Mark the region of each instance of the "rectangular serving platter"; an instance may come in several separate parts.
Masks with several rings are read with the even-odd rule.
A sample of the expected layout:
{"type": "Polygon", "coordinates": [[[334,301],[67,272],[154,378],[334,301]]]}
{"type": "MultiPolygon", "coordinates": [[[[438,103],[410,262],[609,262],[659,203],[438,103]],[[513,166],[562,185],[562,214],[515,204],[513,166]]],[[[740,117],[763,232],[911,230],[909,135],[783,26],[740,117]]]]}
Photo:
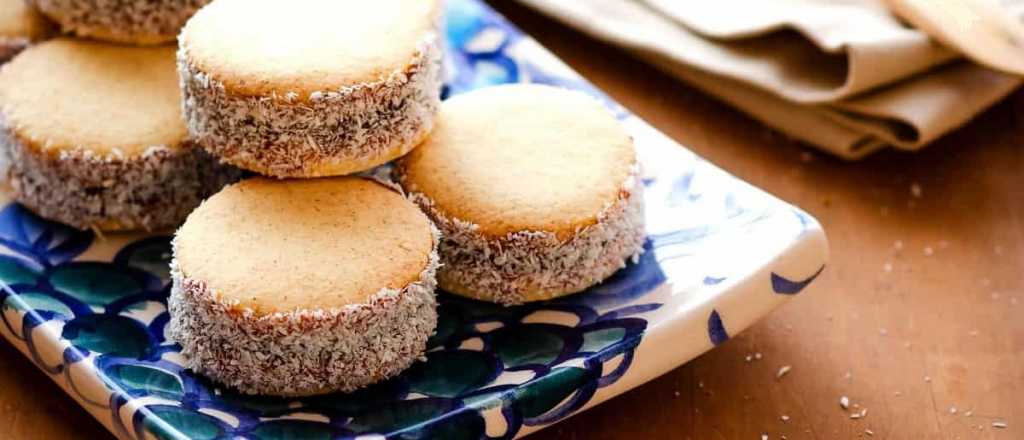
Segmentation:
{"type": "Polygon", "coordinates": [[[588,292],[553,301],[506,308],[439,294],[439,326],[426,357],[398,378],[355,393],[295,399],[242,396],[183,369],[178,346],[166,339],[169,245],[168,235],[118,235],[101,237],[42,220],[19,205],[5,202],[0,214],[0,296],[3,336],[116,436],[123,439],[310,439],[364,437],[470,439],[519,437],[555,423],[657,377],[723,342],[801,291],[823,270],[829,252],[825,235],[817,221],[805,213],[733,177],[681,147],[609,99],[479,0],[449,0],[446,13],[448,46],[446,96],[496,84],[515,82],[542,83],[587,91],[607,103],[634,136],[643,166],[648,237],[644,256],[588,292]]]}

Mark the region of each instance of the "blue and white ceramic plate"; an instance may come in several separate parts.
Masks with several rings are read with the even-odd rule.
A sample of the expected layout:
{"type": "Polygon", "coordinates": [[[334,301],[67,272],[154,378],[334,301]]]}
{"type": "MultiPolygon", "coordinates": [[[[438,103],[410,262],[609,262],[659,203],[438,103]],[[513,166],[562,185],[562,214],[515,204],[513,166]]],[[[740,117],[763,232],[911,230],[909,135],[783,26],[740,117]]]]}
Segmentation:
{"type": "Polygon", "coordinates": [[[3,323],[0,332],[120,439],[202,439],[311,439],[370,436],[461,439],[514,438],[548,426],[652,379],[716,346],[803,290],[824,269],[827,241],[818,223],[807,214],[727,174],[690,153],[599,93],[554,57],[478,0],[450,0],[448,8],[449,74],[446,95],[507,82],[538,82],[585,90],[606,101],[635,136],[645,171],[648,229],[647,251],[642,259],[586,293],[544,303],[505,308],[440,294],[440,322],[426,358],[396,379],[353,394],[294,399],[246,397],[224,389],[182,368],[179,347],[166,339],[169,243],[168,236],[118,236],[102,238],[39,219],[17,204],[7,204],[0,213],[0,299],[3,323]]]}

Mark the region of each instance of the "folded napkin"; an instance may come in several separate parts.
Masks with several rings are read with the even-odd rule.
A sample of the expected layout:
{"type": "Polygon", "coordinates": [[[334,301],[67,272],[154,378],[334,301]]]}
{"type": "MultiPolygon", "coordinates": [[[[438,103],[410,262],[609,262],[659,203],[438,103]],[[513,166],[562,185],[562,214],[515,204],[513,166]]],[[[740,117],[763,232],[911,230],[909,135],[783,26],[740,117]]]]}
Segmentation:
{"type": "Polygon", "coordinates": [[[592,36],[626,48],[639,57],[733,105],[781,131],[844,158],[856,159],[888,145],[913,151],[961,125],[1014,90],[1024,79],[964,60],[959,53],[935,42],[926,33],[907,27],[878,0],[518,0],[592,36]]]}
{"type": "Polygon", "coordinates": [[[1024,13],[1024,1],[1020,0],[887,0],[889,7],[899,16],[939,41],[964,53],[966,57],[980,64],[1018,75],[1024,75],[1024,25],[1020,22],[1024,13]]]}

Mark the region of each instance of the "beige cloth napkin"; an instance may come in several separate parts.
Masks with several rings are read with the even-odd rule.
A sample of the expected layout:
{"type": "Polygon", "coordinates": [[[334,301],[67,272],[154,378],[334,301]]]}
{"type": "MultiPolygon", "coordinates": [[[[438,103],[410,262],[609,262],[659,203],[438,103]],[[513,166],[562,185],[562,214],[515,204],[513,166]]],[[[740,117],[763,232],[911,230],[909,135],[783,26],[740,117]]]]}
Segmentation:
{"type": "Polygon", "coordinates": [[[962,52],[968,58],[980,64],[1018,75],[1024,75],[1024,24],[1021,20],[1024,1],[1018,0],[886,0],[891,10],[916,28],[925,32],[937,40],[962,52]]]}
{"type": "Polygon", "coordinates": [[[844,158],[855,159],[889,145],[913,151],[961,125],[1017,88],[1023,79],[964,61],[957,52],[938,44],[923,33],[908,27],[892,16],[879,0],[518,0],[591,35],[630,50],[639,57],[733,105],[781,131],[844,158]]]}

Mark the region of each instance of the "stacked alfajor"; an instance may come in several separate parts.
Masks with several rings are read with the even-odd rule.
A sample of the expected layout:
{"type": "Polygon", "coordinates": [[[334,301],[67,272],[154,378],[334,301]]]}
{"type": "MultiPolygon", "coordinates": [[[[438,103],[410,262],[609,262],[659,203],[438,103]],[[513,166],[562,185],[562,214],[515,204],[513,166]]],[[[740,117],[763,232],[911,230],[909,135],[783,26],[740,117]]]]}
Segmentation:
{"type": "Polygon", "coordinates": [[[220,161],[264,176],[241,181],[212,196],[190,215],[174,237],[169,333],[179,344],[190,368],[244,393],[295,396],[351,391],[393,377],[422,356],[437,322],[435,290],[439,235],[431,220],[394,185],[348,175],[369,170],[408,153],[430,134],[440,103],[442,44],[440,33],[441,3],[433,0],[215,0],[192,16],[181,32],[177,57],[184,117],[191,139],[220,161]]]}
{"type": "Polygon", "coordinates": [[[438,322],[436,288],[471,299],[513,305],[576,294],[602,282],[644,251],[644,203],[638,156],[631,137],[602,102],[586,94],[550,86],[510,85],[480,89],[442,101],[442,0],[147,0],[137,9],[119,9],[95,0],[31,0],[65,32],[108,42],[60,38],[31,46],[0,71],[0,156],[16,199],[42,216],[81,228],[108,230],[178,228],[172,243],[168,336],[179,344],[187,367],[241,393],[286,396],[349,392],[396,376],[422,356],[438,322]],[[177,35],[178,47],[159,46],[177,35]],[[149,46],[117,46],[109,41],[149,46]]]}

